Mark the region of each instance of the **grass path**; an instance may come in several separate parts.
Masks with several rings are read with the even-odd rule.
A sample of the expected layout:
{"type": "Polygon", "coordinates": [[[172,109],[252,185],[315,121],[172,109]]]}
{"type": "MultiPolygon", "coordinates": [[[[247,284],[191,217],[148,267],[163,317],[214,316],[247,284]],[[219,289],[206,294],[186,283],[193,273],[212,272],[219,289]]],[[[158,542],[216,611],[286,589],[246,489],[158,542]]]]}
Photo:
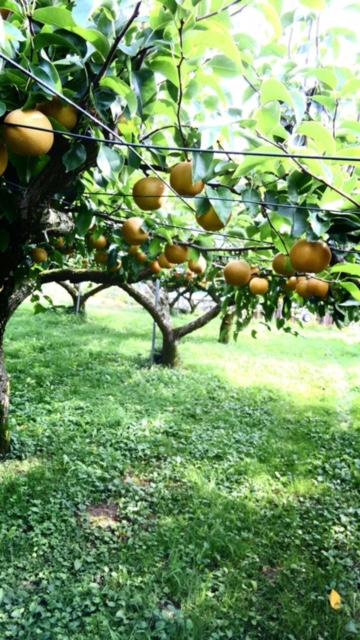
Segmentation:
{"type": "Polygon", "coordinates": [[[12,457],[0,466],[0,639],[20,640],[225,640],[341,640],[360,637],[360,611],[358,589],[360,574],[359,442],[360,400],[359,342],[354,329],[343,333],[309,328],[301,338],[265,332],[256,341],[244,333],[236,345],[225,347],[216,343],[217,322],[186,340],[182,346],[183,365],[177,372],[145,367],[152,326],[145,315],[131,310],[112,315],[106,310],[93,312],[87,324],[65,316],[34,317],[28,309],[22,309],[12,321],[5,348],[12,377],[15,445],[12,457]],[[329,609],[328,593],[334,587],[342,596],[344,604],[339,612],[329,609]]]}

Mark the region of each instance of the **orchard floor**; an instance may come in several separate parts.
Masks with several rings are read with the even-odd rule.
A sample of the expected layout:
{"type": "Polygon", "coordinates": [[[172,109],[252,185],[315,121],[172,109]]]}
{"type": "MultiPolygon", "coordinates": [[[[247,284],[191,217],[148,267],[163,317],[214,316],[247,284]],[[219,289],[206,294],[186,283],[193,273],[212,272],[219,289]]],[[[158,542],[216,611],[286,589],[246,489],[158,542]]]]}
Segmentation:
{"type": "Polygon", "coordinates": [[[131,309],[92,309],[87,322],[52,312],[36,316],[25,306],[12,319],[6,341],[7,364],[12,376],[12,424],[15,434],[12,454],[0,467],[0,640],[223,640],[341,640],[360,637],[360,604],[357,592],[360,576],[360,445],[359,434],[360,406],[359,328],[351,328],[342,333],[332,329],[306,328],[298,338],[260,328],[256,341],[246,331],[235,345],[217,345],[218,321],[190,337],[181,346],[183,365],[177,372],[146,365],[152,324],[144,313],[131,309]],[[328,595],[332,587],[342,595],[343,607],[337,612],[329,607],[328,595]]]}

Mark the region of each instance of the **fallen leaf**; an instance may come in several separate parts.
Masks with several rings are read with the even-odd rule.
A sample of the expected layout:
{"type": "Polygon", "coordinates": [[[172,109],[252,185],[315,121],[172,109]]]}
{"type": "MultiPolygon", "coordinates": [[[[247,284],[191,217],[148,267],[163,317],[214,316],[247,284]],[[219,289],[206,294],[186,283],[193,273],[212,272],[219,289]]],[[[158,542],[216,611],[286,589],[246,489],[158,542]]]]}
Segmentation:
{"type": "Polygon", "coordinates": [[[336,591],[335,590],[331,590],[329,597],[330,606],[334,609],[337,610],[341,608],[341,598],[340,594],[336,591]]]}

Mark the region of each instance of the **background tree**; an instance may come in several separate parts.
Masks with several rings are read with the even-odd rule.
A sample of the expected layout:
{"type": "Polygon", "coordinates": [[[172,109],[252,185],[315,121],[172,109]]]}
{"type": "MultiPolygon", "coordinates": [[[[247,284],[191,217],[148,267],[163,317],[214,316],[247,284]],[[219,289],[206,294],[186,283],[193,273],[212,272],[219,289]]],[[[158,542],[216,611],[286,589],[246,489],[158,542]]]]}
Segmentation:
{"type": "MultiPolygon", "coordinates": [[[[304,0],[291,12],[281,0],[246,7],[220,0],[132,2],[120,2],[28,1],[1,0],[1,49],[0,106],[2,114],[0,244],[0,446],[3,451],[8,443],[8,381],[3,360],[2,343],[7,321],[25,294],[49,281],[121,286],[137,299],[136,283],[160,277],[165,283],[186,270],[185,263],[203,264],[197,277],[204,278],[226,309],[236,307],[236,332],[249,323],[258,301],[268,322],[281,302],[282,316],[277,318],[277,327],[286,327],[293,300],[301,300],[322,316],[329,311],[338,325],[355,318],[360,299],[358,254],[359,222],[359,125],[357,118],[358,72],[355,55],[346,67],[336,64],[339,51],[355,38],[350,29],[321,31],[321,15],[332,3],[304,0]],[[240,30],[247,10],[266,22],[264,38],[255,38],[240,30]],[[244,279],[236,280],[233,267],[222,273],[229,260],[247,257],[244,279]],[[311,242],[325,240],[327,244],[297,245],[305,237],[311,242]],[[272,270],[272,259],[279,251],[281,265],[272,270]],[[306,259],[315,246],[315,256],[306,259]]],[[[162,321],[168,365],[177,361],[176,345],[186,328],[171,330],[162,321]]]]}

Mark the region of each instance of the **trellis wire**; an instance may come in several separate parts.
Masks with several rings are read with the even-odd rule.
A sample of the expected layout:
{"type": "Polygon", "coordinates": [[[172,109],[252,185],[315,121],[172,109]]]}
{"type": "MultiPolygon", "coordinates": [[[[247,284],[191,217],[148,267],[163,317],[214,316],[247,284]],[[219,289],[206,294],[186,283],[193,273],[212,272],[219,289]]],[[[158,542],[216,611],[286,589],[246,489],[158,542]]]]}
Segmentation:
{"type": "MultiPolygon", "coordinates": [[[[141,149],[155,151],[167,151],[197,153],[203,153],[219,155],[228,155],[287,159],[321,160],[342,162],[345,164],[352,164],[360,162],[360,157],[326,155],[302,154],[286,151],[283,153],[242,150],[213,149],[198,147],[155,145],[140,143],[131,143],[120,139],[111,140],[64,130],[52,129],[51,132],[57,135],[66,136],[85,141],[94,142],[111,146],[124,146],[131,149],[136,153],[136,149],[141,149]]],[[[45,128],[32,125],[28,125],[3,122],[4,126],[21,128],[45,132],[51,131],[45,128]]],[[[117,137],[116,133],[95,117],[95,123],[99,126],[106,127],[106,131],[117,137]]],[[[70,104],[78,108],[81,112],[91,118],[93,118],[90,114],[74,103],[70,100],[70,104]]],[[[59,98],[64,98],[66,97],[56,93],[59,98]]],[[[153,168],[149,164],[148,168],[155,172],[153,168]]],[[[137,154],[147,164],[142,157],[137,154]]],[[[0,57],[4,54],[0,53],[0,57]]]]}
{"type": "MultiPolygon", "coordinates": [[[[350,209],[342,210],[338,209],[322,208],[315,205],[303,205],[282,203],[270,202],[271,201],[266,202],[259,200],[250,200],[239,197],[239,199],[235,198],[228,198],[217,196],[215,197],[206,195],[200,196],[182,196],[186,199],[199,200],[206,198],[210,200],[229,202],[243,204],[257,205],[265,207],[269,209],[274,208],[285,208],[292,209],[296,208],[300,210],[312,210],[317,211],[320,213],[339,213],[343,214],[350,213],[360,213],[360,209],[350,209]]],[[[102,195],[122,197],[135,197],[131,194],[102,192],[85,192],[81,195],[102,195]]],[[[166,198],[176,198],[176,196],[172,194],[167,194],[166,198]]],[[[219,185],[217,186],[227,188],[226,185],[219,185]]],[[[154,196],[142,195],[145,198],[154,196]]],[[[242,194],[236,194],[240,196],[242,194]]]]}
{"type": "MultiPolygon", "coordinates": [[[[270,201],[266,202],[259,200],[255,200],[240,198],[229,198],[208,196],[204,195],[205,196],[182,196],[186,199],[201,200],[205,198],[216,201],[232,202],[236,204],[240,204],[259,205],[271,210],[273,208],[283,208],[316,211],[319,213],[340,213],[338,214],[360,213],[360,209],[336,209],[319,207],[316,205],[303,205],[272,202],[270,201]]],[[[119,192],[94,192],[86,191],[81,195],[128,197],[133,197],[133,194],[126,194],[119,192]]],[[[26,190],[26,187],[15,183],[6,178],[5,182],[14,188],[21,190],[26,190]]],[[[166,198],[177,198],[177,196],[173,194],[167,194],[166,198]]],[[[142,195],[144,198],[153,196],[142,195]]],[[[225,188],[226,188],[226,185],[218,185],[225,188]]]]}
{"type": "MultiPolygon", "coordinates": [[[[113,137],[124,146],[129,147],[129,144],[125,141],[123,141],[119,135],[98,118],[79,105],[69,98],[65,96],[28,70],[0,51],[0,57],[12,66],[47,90],[52,95],[57,97],[71,106],[77,111],[84,115],[107,133],[113,137]]],[[[134,154],[154,173],[154,175],[174,193],[176,194],[175,190],[162,177],[153,166],[138,153],[134,147],[133,150],[134,154]]],[[[191,206],[179,195],[179,199],[185,203],[187,207],[193,210],[191,206]]],[[[64,131],[54,130],[64,136],[64,131]]],[[[74,134],[70,132],[70,135],[78,136],[83,134],[74,134]]],[[[104,142],[104,140],[100,138],[100,142],[104,142]]],[[[42,129],[48,132],[48,129],[42,129]]]]}

